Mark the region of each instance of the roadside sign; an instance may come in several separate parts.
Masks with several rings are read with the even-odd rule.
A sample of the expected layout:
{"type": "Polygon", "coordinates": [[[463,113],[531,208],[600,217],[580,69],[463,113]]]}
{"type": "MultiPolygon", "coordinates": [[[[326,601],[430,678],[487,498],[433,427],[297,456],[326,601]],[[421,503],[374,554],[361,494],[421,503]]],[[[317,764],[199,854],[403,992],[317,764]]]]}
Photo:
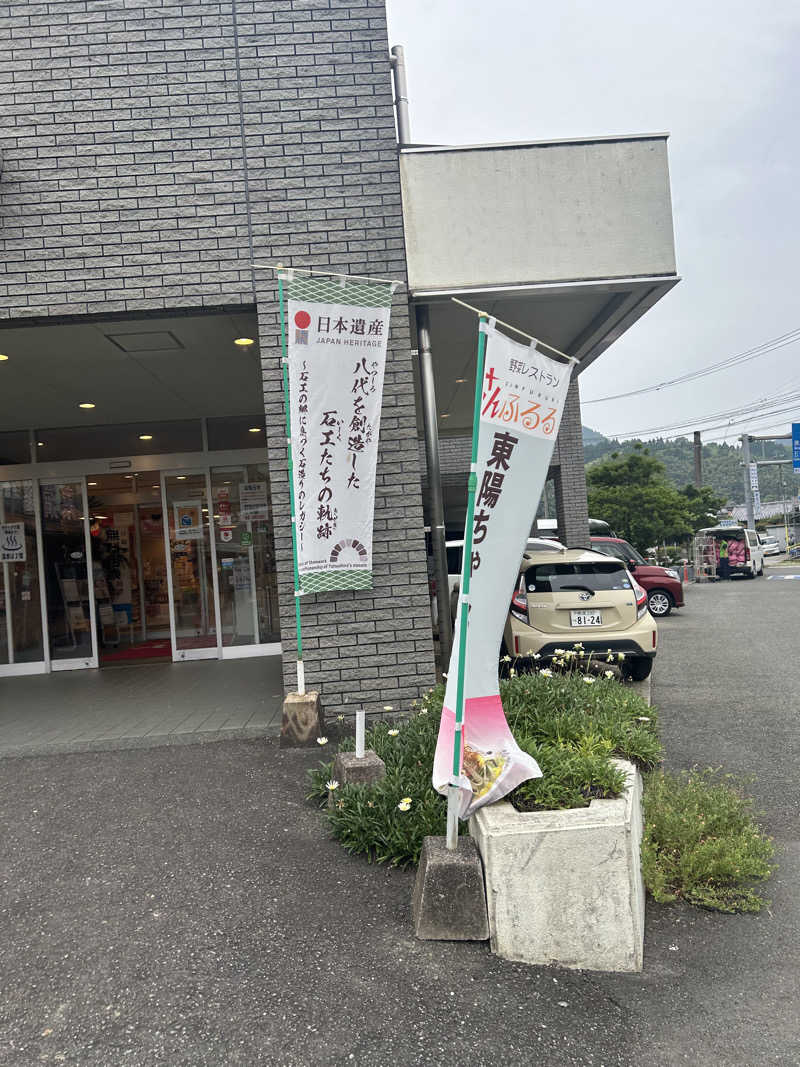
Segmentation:
{"type": "Polygon", "coordinates": [[[792,461],[794,470],[800,470],[800,423],[792,423],[792,461]]]}

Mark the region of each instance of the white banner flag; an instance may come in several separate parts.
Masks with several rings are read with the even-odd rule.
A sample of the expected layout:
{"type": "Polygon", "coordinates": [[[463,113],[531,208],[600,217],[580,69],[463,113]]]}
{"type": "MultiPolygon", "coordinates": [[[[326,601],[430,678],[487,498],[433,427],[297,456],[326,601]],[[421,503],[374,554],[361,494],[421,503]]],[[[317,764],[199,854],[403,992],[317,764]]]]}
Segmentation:
{"type": "Polygon", "coordinates": [[[286,324],[288,346],[290,411],[299,583],[301,593],[320,592],[336,588],[372,588],[372,541],[378,440],[392,289],[391,285],[303,277],[288,279],[286,324]]]}
{"type": "MultiPolygon", "coordinates": [[[[465,653],[462,764],[460,779],[460,817],[466,818],[482,805],[500,799],[522,781],[542,775],[536,761],[518,747],[508,727],[500,698],[498,669],[501,640],[521,562],[546,479],[570,381],[571,364],[560,363],[497,332],[491,319],[488,326],[478,445],[469,618],[465,653]]],[[[462,605],[460,600],[434,765],[433,786],[445,793],[453,770],[456,693],[459,671],[458,638],[462,605]]]]}

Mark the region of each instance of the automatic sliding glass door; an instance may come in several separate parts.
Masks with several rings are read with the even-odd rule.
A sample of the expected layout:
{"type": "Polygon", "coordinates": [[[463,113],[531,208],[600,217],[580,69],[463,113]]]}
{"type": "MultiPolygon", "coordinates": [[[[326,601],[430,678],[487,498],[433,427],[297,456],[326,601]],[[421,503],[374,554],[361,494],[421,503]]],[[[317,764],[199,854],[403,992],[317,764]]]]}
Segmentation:
{"type": "Polygon", "coordinates": [[[86,480],[82,477],[66,480],[42,481],[40,485],[42,534],[50,661],[52,670],[65,670],[98,666],[93,582],[89,582],[90,538],[89,509],[86,480]]]}
{"type": "Polygon", "coordinates": [[[220,608],[220,627],[223,659],[280,653],[280,628],[272,530],[270,519],[267,464],[248,464],[239,466],[214,467],[211,471],[214,534],[220,608]]]}
{"type": "Polygon", "coordinates": [[[46,650],[43,635],[46,626],[40,577],[41,569],[40,557],[41,545],[37,531],[38,490],[32,479],[0,484],[0,641],[0,676],[21,674],[42,673],[46,670],[46,650]]]}
{"type": "Polygon", "coordinates": [[[217,622],[219,610],[215,552],[211,532],[209,477],[207,471],[162,473],[162,493],[170,607],[173,661],[218,657],[220,644],[217,622]]]}

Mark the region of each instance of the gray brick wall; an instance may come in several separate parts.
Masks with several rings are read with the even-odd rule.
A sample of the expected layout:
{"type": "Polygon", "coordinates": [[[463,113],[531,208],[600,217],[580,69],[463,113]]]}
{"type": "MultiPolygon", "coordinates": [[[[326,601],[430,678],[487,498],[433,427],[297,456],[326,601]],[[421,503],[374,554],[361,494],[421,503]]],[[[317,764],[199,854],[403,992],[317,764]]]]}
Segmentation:
{"type": "MultiPolygon", "coordinates": [[[[0,7],[0,258],[0,319],[248,305],[258,307],[287,685],[294,684],[292,580],[275,287],[271,271],[250,271],[250,244],[259,260],[404,279],[405,265],[398,165],[391,98],[384,0],[149,0],[14,0],[0,7]]],[[[407,702],[433,682],[433,664],[407,308],[402,292],[395,301],[387,367],[375,511],[375,590],[303,598],[307,682],[322,689],[326,706],[407,702]]]]}

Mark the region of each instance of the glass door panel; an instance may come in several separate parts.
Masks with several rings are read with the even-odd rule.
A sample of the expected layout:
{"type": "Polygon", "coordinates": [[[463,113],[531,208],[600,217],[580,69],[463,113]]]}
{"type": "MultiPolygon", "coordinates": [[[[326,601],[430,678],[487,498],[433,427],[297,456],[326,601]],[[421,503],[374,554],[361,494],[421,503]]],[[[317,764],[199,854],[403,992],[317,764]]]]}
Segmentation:
{"type": "Polygon", "coordinates": [[[211,472],[215,542],[217,562],[223,656],[263,654],[265,645],[280,642],[280,634],[272,528],[270,520],[268,471],[266,464],[251,464],[242,466],[213,468],[211,472]]]}
{"type": "Polygon", "coordinates": [[[142,636],[144,640],[159,640],[170,635],[170,620],[162,506],[159,494],[158,505],[140,504],[138,514],[138,531],[141,561],[142,621],[142,636]]]}
{"type": "Polygon", "coordinates": [[[36,504],[33,481],[0,484],[0,559],[2,566],[0,577],[0,674],[30,673],[33,664],[45,671],[45,658],[39,564],[39,546],[36,530],[36,504]]]}
{"type": "Polygon", "coordinates": [[[215,584],[213,576],[206,472],[163,474],[164,513],[167,517],[166,531],[173,620],[173,658],[178,660],[217,656],[217,633],[215,603],[215,584]]]}
{"type": "Polygon", "coordinates": [[[132,473],[104,473],[89,475],[89,514],[93,580],[100,664],[126,663],[172,656],[167,588],[166,559],[160,477],[158,472],[143,471],[132,473]],[[161,626],[155,625],[160,616],[161,626]]]}
{"type": "Polygon", "coordinates": [[[83,478],[42,483],[40,487],[41,503],[44,567],[51,666],[53,670],[97,666],[94,599],[88,576],[88,561],[90,557],[88,507],[85,482],[83,478]]]}

